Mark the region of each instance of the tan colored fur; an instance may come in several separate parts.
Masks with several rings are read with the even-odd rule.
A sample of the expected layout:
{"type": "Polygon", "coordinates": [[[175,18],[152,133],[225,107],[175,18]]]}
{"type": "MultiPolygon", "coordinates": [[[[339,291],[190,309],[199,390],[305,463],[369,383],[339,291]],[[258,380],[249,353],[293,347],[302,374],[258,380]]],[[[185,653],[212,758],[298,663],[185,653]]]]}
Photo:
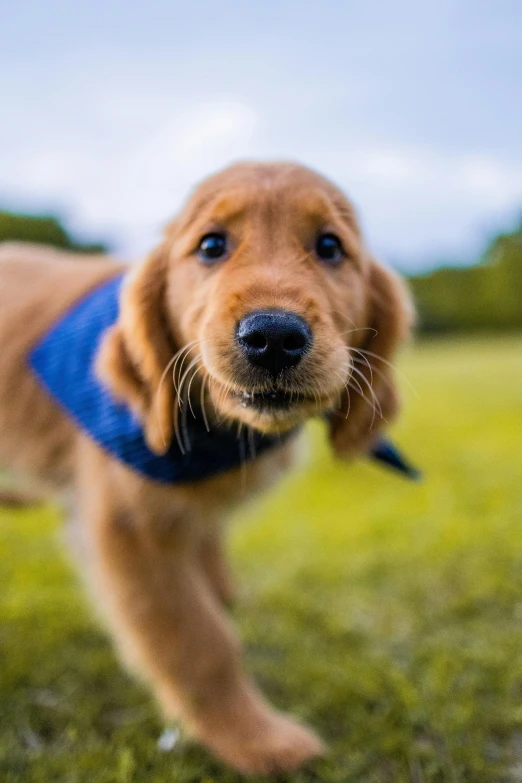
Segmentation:
{"type": "MultiPolygon", "coordinates": [[[[140,415],[150,448],[161,454],[175,437],[179,404],[171,378],[163,372],[178,349],[194,340],[186,362],[194,361],[193,389],[205,395],[212,422],[218,417],[266,432],[284,431],[312,416],[329,411],[332,447],[343,457],[365,450],[384,422],[396,414],[397,397],[389,361],[408,331],[412,313],[401,283],[367,254],[351,205],[335,187],[315,173],[293,164],[240,164],[210,178],[197,189],[156,250],[127,274],[119,321],[107,334],[97,362],[102,379],[140,415]],[[293,310],[306,319],[314,332],[314,346],[293,377],[296,390],[307,393],[287,413],[273,417],[243,409],[230,391],[243,389],[245,372],[234,339],[235,323],[248,311],[275,306],[293,310]],[[218,227],[231,235],[232,249],[228,259],[209,269],[198,261],[196,250],[201,235],[218,227]],[[318,230],[338,233],[348,255],[340,267],[330,268],[313,256],[313,243],[318,230]],[[350,362],[356,357],[362,394],[350,387],[350,362]],[[379,411],[369,401],[371,385],[379,411]]],[[[95,446],[46,395],[28,369],[27,356],[34,343],[79,296],[124,269],[109,259],[83,258],[33,246],[2,245],[0,253],[0,463],[47,489],[72,493],[82,533],[91,583],[123,659],[150,684],[166,716],[182,720],[193,734],[225,762],[246,773],[274,773],[299,767],[324,749],[312,731],[273,711],[242,669],[239,643],[221,605],[230,601],[233,589],[223,553],[222,528],[229,510],[246,496],[272,484],[291,463],[293,443],[278,447],[246,467],[193,484],[165,486],[143,478],[95,446]]]]}

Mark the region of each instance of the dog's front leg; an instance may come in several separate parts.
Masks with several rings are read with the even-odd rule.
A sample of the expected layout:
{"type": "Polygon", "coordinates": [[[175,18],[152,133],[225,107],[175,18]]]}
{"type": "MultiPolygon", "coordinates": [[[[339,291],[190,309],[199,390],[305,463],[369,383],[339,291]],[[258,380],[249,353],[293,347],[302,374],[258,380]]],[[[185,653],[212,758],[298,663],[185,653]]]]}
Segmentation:
{"type": "Polygon", "coordinates": [[[239,643],[204,573],[195,537],[185,511],[167,527],[154,492],[134,492],[128,483],[129,477],[119,486],[119,470],[112,462],[102,471],[87,470],[84,485],[90,495],[84,509],[95,580],[108,621],[123,656],[152,686],[167,717],[181,718],[194,735],[219,757],[243,772],[273,773],[297,768],[323,750],[319,740],[307,729],[272,710],[242,671],[239,643]]]}
{"type": "Polygon", "coordinates": [[[227,562],[222,538],[223,534],[220,528],[214,528],[201,536],[199,544],[199,556],[201,565],[206,578],[211,588],[220,602],[228,608],[232,605],[235,595],[235,586],[227,562]]]}

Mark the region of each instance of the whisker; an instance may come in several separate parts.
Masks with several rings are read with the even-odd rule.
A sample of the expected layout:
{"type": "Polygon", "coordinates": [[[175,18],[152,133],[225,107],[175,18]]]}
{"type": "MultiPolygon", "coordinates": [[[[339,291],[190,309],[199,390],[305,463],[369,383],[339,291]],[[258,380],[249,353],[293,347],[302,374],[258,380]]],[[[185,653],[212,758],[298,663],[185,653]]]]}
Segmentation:
{"type": "Polygon", "coordinates": [[[351,377],[348,383],[349,386],[360,394],[360,395],[371,408],[372,410],[372,420],[370,425],[370,429],[372,429],[374,424],[375,416],[376,409],[373,400],[367,398],[360,384],[357,379],[352,376],[351,377]],[[356,388],[352,384],[352,382],[356,384],[356,388]]]}
{"type": "Polygon", "coordinates": [[[197,365],[189,382],[187,391],[189,407],[193,417],[195,419],[197,418],[192,405],[191,396],[191,388],[192,384],[200,369],[203,363],[203,359],[200,357],[198,366],[197,365]]]}
{"type": "Polygon", "coordinates": [[[348,386],[359,394],[372,409],[374,409],[373,401],[367,398],[359,382],[355,378],[351,378],[348,382],[348,386]],[[356,383],[356,386],[352,385],[356,383]]]}
{"type": "Polygon", "coordinates": [[[341,332],[341,335],[345,337],[351,334],[358,332],[365,331],[369,331],[373,332],[373,336],[377,336],[378,335],[378,331],[372,327],[359,327],[351,329],[341,332]]]}
{"type": "Polygon", "coordinates": [[[365,354],[374,358],[380,361],[384,364],[391,368],[395,372],[405,381],[413,393],[418,397],[418,393],[409,380],[406,375],[402,372],[392,363],[385,359],[381,356],[366,349],[351,349],[360,354],[365,354]]]}
{"type": "Polygon", "coordinates": [[[371,383],[373,384],[373,369],[371,364],[367,358],[363,355],[360,356],[362,356],[362,360],[360,358],[356,357],[351,357],[352,362],[356,361],[360,363],[361,364],[363,359],[370,372],[371,383]]]}
{"type": "Polygon", "coordinates": [[[188,431],[187,414],[188,408],[184,403],[181,409],[181,427],[182,435],[185,447],[187,452],[191,452],[192,447],[188,431]]]}
{"type": "MultiPolygon", "coordinates": [[[[157,389],[155,394],[154,403],[154,408],[157,422],[161,432],[161,419],[159,407],[159,397],[161,390],[162,386],[169,371],[175,361],[178,354],[175,354],[172,358],[168,363],[162,375],[157,389]]],[[[167,446],[167,440],[163,431],[161,433],[163,441],[164,446],[167,446]]]]}
{"type": "MultiPolygon", "coordinates": [[[[161,377],[155,394],[154,403],[154,407],[157,418],[158,424],[161,424],[160,412],[158,402],[162,387],[170,368],[174,365],[172,373],[174,386],[175,387],[174,375],[175,369],[175,365],[181,354],[192,346],[198,340],[194,340],[184,346],[176,352],[166,365],[161,377]]],[[[163,442],[166,447],[167,442],[163,432],[162,434],[163,442]]]]}
{"type": "Polygon", "coordinates": [[[207,432],[210,432],[210,428],[207,414],[206,410],[205,399],[205,388],[209,375],[206,371],[202,380],[200,392],[200,405],[206,429],[207,432]]]}
{"type": "Polygon", "coordinates": [[[179,353],[178,359],[175,364],[172,372],[174,385],[174,389],[178,404],[175,406],[174,415],[174,429],[177,442],[182,454],[185,455],[187,450],[186,445],[189,440],[186,434],[186,416],[184,420],[182,415],[181,427],[180,431],[180,411],[182,407],[182,401],[180,398],[180,394],[182,387],[182,378],[178,384],[175,377],[177,364],[181,356],[183,356],[180,368],[180,373],[183,364],[188,354],[195,344],[201,341],[195,340],[185,346],[179,353]]]}
{"type": "MultiPolygon", "coordinates": [[[[391,389],[393,385],[391,379],[384,372],[378,368],[368,365],[368,360],[363,357],[365,359],[364,366],[368,366],[371,368],[373,374],[377,375],[383,382],[386,385],[391,389]]],[[[352,362],[360,364],[363,364],[362,359],[357,357],[352,357],[352,362]]]]}
{"type": "Polygon", "coordinates": [[[194,418],[196,417],[190,398],[190,384],[186,387],[185,382],[191,370],[196,366],[196,368],[190,382],[192,382],[199,369],[198,365],[202,362],[202,357],[198,354],[190,363],[180,380],[178,391],[178,405],[181,410],[181,424],[184,443],[187,450],[191,451],[191,445],[188,433],[188,425],[187,420],[188,412],[187,408],[189,408],[194,418]]]}
{"type": "MultiPolygon", "coordinates": [[[[195,364],[202,360],[201,356],[198,354],[189,364],[183,375],[181,375],[182,365],[180,367],[179,372],[180,376],[180,380],[178,386],[177,398],[180,405],[182,404],[181,394],[183,387],[184,382],[188,374],[195,364]]],[[[182,363],[186,360],[186,356],[182,363]]]]}
{"type": "Polygon", "coordinates": [[[353,366],[352,369],[353,372],[357,373],[366,384],[381,418],[384,419],[382,409],[380,403],[374,390],[368,379],[361,370],[353,366]]]}
{"type": "Polygon", "coordinates": [[[332,312],[336,313],[341,316],[344,320],[349,322],[353,327],[357,328],[356,323],[344,312],[336,308],[332,308],[332,312]]]}
{"type": "Polygon", "coordinates": [[[348,405],[348,409],[345,415],[345,419],[348,419],[351,409],[351,398],[349,390],[349,380],[348,380],[345,385],[346,394],[347,394],[348,405]]]}
{"type": "Polygon", "coordinates": [[[189,353],[192,349],[199,341],[192,341],[192,343],[187,344],[179,353],[175,363],[172,369],[172,377],[174,388],[174,393],[177,398],[179,394],[179,379],[181,375],[181,369],[185,360],[189,353]],[[178,364],[181,359],[181,364],[178,372],[178,364]]]}
{"type": "Polygon", "coordinates": [[[180,430],[179,414],[180,410],[176,404],[174,414],[174,430],[176,439],[180,450],[183,456],[186,453],[184,444],[182,440],[180,430]]]}

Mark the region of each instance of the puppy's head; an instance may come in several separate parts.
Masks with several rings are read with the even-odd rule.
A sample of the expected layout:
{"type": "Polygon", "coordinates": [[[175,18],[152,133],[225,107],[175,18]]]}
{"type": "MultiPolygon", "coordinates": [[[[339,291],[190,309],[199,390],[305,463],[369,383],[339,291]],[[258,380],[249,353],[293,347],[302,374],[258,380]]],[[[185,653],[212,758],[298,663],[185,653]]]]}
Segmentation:
{"type": "Polygon", "coordinates": [[[158,453],[167,450],[180,405],[211,407],[218,420],[241,423],[265,433],[285,432],[312,415],[328,413],[333,445],[338,452],[349,454],[368,446],[380,425],[395,414],[398,403],[389,359],[408,330],[411,318],[410,303],[399,280],[375,261],[366,251],[352,205],[336,187],[314,172],[293,164],[238,164],[208,179],[196,190],[181,213],[168,228],[162,245],[130,275],[123,293],[119,321],[107,335],[98,361],[101,374],[117,395],[131,404],[142,418],[150,447],[158,453]]]}

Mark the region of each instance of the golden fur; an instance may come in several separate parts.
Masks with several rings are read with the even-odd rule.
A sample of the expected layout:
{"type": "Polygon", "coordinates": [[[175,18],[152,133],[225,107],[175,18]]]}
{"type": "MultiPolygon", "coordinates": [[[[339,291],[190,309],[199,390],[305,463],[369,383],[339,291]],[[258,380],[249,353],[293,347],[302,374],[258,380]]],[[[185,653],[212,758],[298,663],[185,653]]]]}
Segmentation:
{"type": "MultiPolygon", "coordinates": [[[[99,373],[117,397],[127,402],[140,416],[150,449],[161,454],[179,434],[179,419],[187,410],[186,393],[204,401],[212,427],[217,419],[266,432],[284,431],[312,416],[328,412],[331,444],[338,456],[351,456],[366,450],[381,427],[397,413],[397,398],[390,360],[410,329],[411,305],[400,281],[371,257],[364,245],[353,208],[337,188],[314,172],[293,164],[238,164],[204,181],[166,231],[161,245],[126,275],[119,321],[106,335],[98,360],[99,373]],[[277,414],[242,406],[236,393],[251,390],[248,373],[234,339],[236,323],[248,312],[273,307],[288,309],[305,318],[313,332],[313,346],[285,383],[285,391],[295,393],[295,403],[277,414]],[[203,234],[220,229],[230,237],[231,249],[226,259],[208,268],[198,260],[196,250],[203,234]],[[327,265],[314,255],[314,243],[319,231],[337,234],[347,255],[337,267],[327,265]]],[[[122,658],[150,684],[167,718],[181,719],[194,736],[225,762],[246,773],[270,773],[297,768],[324,750],[320,740],[308,729],[272,710],[242,669],[239,642],[221,606],[232,598],[232,587],[222,550],[222,530],[228,511],[246,495],[270,485],[290,464],[294,447],[288,441],[246,467],[193,484],[166,486],[149,481],[109,456],[81,433],[40,387],[27,366],[28,353],[37,340],[75,299],[125,268],[110,259],[83,258],[48,249],[12,244],[0,247],[0,463],[47,489],[65,493],[81,532],[83,559],[122,658]]]]}

